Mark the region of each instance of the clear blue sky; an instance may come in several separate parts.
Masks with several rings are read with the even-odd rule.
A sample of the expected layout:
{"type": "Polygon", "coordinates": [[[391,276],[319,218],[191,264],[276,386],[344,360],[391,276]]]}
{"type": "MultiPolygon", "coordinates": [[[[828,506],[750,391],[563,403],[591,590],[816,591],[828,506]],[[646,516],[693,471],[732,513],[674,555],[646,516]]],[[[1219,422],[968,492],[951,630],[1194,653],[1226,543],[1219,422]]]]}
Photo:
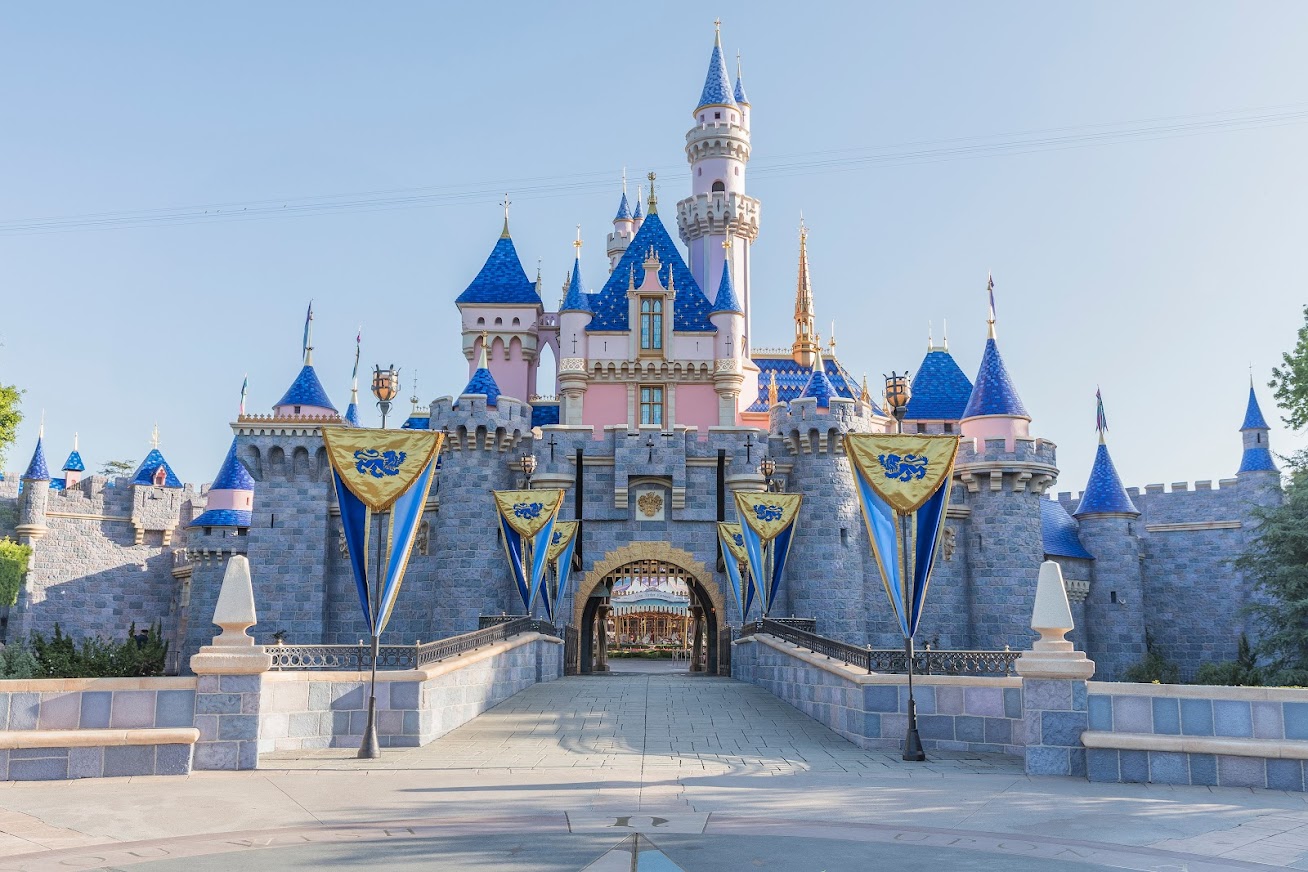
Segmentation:
{"type": "Polygon", "coordinates": [[[60,466],[76,430],[89,468],[116,457],[140,461],[157,420],[167,458],[186,481],[208,481],[224,456],[243,374],[250,373],[252,410],[267,411],[298,371],[303,309],[315,299],[317,366],[335,403],[345,408],[355,329],[364,323],[364,364],[392,362],[419,376],[424,403],[466,383],[453,300],[479,268],[499,232],[501,190],[511,192],[513,235],[529,272],[541,257],[550,304],[571,261],[574,224],[583,224],[585,282],[597,289],[606,274],[602,242],[617,201],[619,171],[659,170],[667,206],[689,189],[681,143],[702,84],[718,14],[729,54],[741,49],[754,113],[750,191],[763,201],[763,229],[755,249],[755,345],[789,344],[799,211],[807,218],[819,323],[838,320],[839,357],[853,373],[916,369],[925,350],[927,321],[948,319],[951,350],[971,376],[985,339],[985,272],[996,274],[1001,351],[1034,419],[1031,432],[1059,443],[1060,490],[1081,490],[1093,455],[1095,385],[1104,390],[1114,457],[1127,485],[1226,477],[1235,473],[1250,363],[1281,451],[1304,443],[1282,428],[1263,383],[1302,321],[1308,139],[1308,5],[1296,3],[737,4],[387,4],[297,3],[11,5],[0,30],[0,168],[0,283],[6,299],[0,379],[24,386],[26,420],[6,466],[20,470],[31,453],[42,408],[52,465],[60,466]],[[34,219],[126,214],[106,224],[60,221],[32,233],[34,219]],[[260,220],[226,220],[242,208],[260,220]]]}

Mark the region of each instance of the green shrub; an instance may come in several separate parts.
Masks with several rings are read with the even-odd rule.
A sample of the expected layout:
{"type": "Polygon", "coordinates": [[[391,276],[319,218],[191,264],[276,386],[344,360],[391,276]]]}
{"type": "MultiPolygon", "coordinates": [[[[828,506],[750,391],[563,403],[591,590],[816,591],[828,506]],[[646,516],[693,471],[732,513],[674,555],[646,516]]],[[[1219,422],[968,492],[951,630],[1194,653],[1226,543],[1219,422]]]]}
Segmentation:
{"type": "Polygon", "coordinates": [[[143,642],[136,641],[136,626],[132,623],[127,640],[118,642],[100,637],[84,638],[79,645],[69,636],[63,634],[57,623],[49,640],[34,630],[29,641],[29,647],[37,662],[39,677],[58,678],[102,677],[139,677],[163,675],[167,657],[168,643],[162,640],[160,626],[156,624],[150,627],[143,642]]]}
{"type": "Polygon", "coordinates": [[[1246,686],[1261,686],[1264,682],[1264,677],[1256,662],[1256,658],[1246,635],[1240,635],[1236,660],[1218,663],[1205,663],[1199,669],[1194,680],[1194,684],[1205,685],[1246,686]]]}
{"type": "Polygon", "coordinates": [[[0,679],[26,679],[38,676],[40,667],[38,662],[30,651],[19,645],[11,645],[0,648],[0,679]]]}
{"type": "Polygon", "coordinates": [[[1143,659],[1126,670],[1123,677],[1124,681],[1141,683],[1178,684],[1180,680],[1179,667],[1164,656],[1156,647],[1151,639],[1146,633],[1146,654],[1143,659]]]}
{"type": "Polygon", "coordinates": [[[18,595],[32,552],[30,547],[5,538],[0,540],[0,606],[12,606],[16,604],[18,595]]]}

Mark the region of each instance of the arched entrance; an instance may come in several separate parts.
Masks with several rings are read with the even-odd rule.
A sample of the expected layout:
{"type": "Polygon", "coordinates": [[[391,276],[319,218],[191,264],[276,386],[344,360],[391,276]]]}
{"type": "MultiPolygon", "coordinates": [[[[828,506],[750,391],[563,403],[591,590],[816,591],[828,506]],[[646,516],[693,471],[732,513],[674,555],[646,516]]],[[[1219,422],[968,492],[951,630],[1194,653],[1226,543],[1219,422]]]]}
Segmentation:
{"type": "Polygon", "coordinates": [[[574,625],[580,628],[580,656],[582,673],[590,672],[596,656],[596,625],[601,606],[609,606],[609,594],[615,585],[634,578],[651,580],[665,579],[685,584],[690,596],[690,604],[702,609],[703,621],[702,641],[707,655],[705,672],[717,675],[719,668],[719,633],[726,616],[725,602],[714,580],[711,568],[699,561],[690,553],[663,543],[633,543],[610,552],[597,562],[579,586],[574,604],[574,625]]]}

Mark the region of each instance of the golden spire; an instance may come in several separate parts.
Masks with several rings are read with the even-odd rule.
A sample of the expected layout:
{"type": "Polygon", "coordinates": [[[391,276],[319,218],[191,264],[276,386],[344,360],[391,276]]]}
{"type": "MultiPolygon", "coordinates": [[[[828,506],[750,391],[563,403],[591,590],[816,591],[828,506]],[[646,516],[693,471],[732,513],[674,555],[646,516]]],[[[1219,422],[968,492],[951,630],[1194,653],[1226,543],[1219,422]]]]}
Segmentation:
{"type": "Polygon", "coordinates": [[[650,192],[648,197],[647,214],[650,215],[657,214],[657,199],[655,191],[656,172],[650,171],[647,176],[650,186],[650,192]]]}
{"type": "Polygon", "coordinates": [[[483,330],[481,334],[481,351],[479,361],[478,368],[488,369],[488,332],[483,330]]]}
{"type": "Polygon", "coordinates": [[[829,353],[834,359],[836,355],[836,348],[837,342],[835,334],[835,323],[834,319],[831,323],[830,335],[828,345],[829,353]]]}
{"type": "Polygon", "coordinates": [[[153,449],[158,449],[160,442],[158,425],[156,421],[152,431],[151,444],[153,449]]]}
{"type": "Polygon", "coordinates": [[[501,238],[505,239],[510,238],[509,227],[509,209],[511,202],[507,193],[505,193],[504,198],[501,205],[504,211],[504,220],[501,238]]]}
{"type": "Polygon", "coordinates": [[[806,245],[807,229],[801,214],[799,234],[800,244],[795,311],[795,338],[792,348],[792,358],[802,366],[811,366],[817,349],[814,307],[806,245]]]}
{"type": "Polygon", "coordinates": [[[715,43],[720,47],[721,45],[720,38],[720,34],[721,18],[715,18],[714,22],[715,30],[715,43]]]}
{"type": "Polygon", "coordinates": [[[778,389],[776,381],[776,373],[772,370],[770,377],[768,388],[768,401],[769,407],[777,405],[778,401],[778,389]]]}
{"type": "Polygon", "coordinates": [[[871,399],[866,372],[863,372],[860,399],[864,404],[870,404],[871,399]]]}
{"type": "Polygon", "coordinates": [[[573,243],[576,258],[579,259],[583,243],[581,233],[581,224],[576,224],[576,237],[573,243]]]}

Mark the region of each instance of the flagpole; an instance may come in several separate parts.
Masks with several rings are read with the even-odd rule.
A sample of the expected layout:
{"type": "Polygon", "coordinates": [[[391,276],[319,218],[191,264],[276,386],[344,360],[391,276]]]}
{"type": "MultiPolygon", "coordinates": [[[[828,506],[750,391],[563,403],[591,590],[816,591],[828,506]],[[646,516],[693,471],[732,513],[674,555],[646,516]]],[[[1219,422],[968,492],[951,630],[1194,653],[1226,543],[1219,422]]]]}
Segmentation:
{"type": "Polygon", "coordinates": [[[376,759],[381,756],[376,727],[376,694],[377,664],[379,656],[381,594],[385,575],[383,555],[385,543],[383,532],[383,513],[377,513],[378,520],[377,575],[372,586],[373,592],[370,690],[367,714],[367,722],[357,757],[361,759],[376,759]]]}
{"type": "MultiPolygon", "coordinates": [[[[895,512],[901,544],[902,561],[899,568],[901,573],[901,594],[904,623],[904,637],[908,683],[908,722],[902,759],[908,762],[921,762],[926,760],[918,729],[913,683],[914,663],[913,631],[914,583],[913,561],[909,546],[908,515],[895,512]]],[[[887,379],[885,396],[896,423],[896,434],[903,434],[902,427],[911,393],[907,373],[901,376],[893,372],[887,379]]],[[[993,319],[990,326],[993,331],[993,319]]]]}

